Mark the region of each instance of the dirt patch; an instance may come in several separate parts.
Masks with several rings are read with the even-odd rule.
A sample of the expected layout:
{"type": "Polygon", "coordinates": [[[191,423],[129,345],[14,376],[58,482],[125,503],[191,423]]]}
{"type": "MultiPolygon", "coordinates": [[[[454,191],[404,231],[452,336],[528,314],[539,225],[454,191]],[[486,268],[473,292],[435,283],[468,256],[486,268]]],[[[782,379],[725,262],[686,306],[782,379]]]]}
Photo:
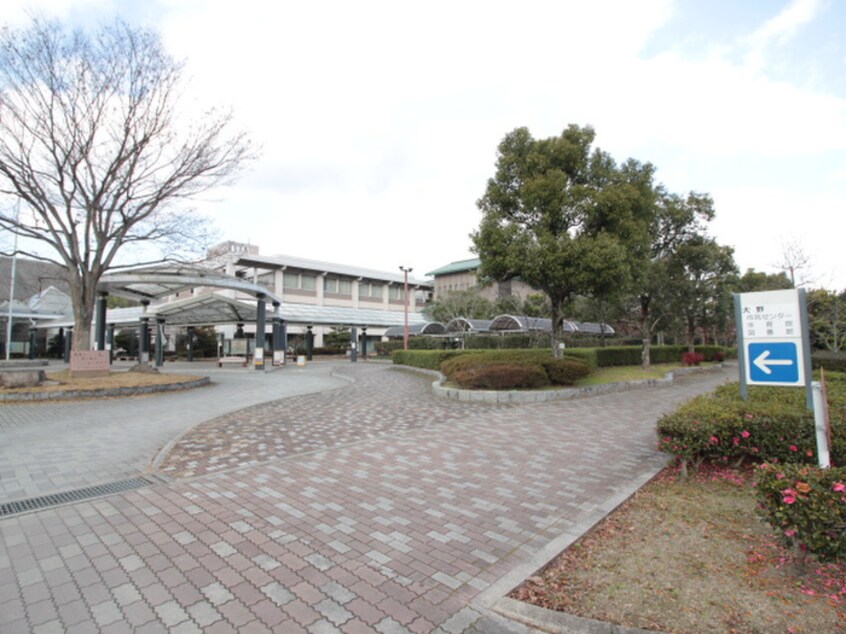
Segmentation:
{"type": "Polygon", "coordinates": [[[751,633],[798,633],[846,632],[846,565],[821,565],[809,560],[803,564],[777,544],[770,527],[758,517],[750,473],[710,469],[683,482],[673,470],[665,471],[545,569],[511,593],[510,597],[551,609],[618,624],[671,633],[716,632],[751,633]]]}
{"type": "Polygon", "coordinates": [[[121,388],[128,388],[143,387],[174,384],[194,381],[199,377],[192,375],[166,374],[162,373],[113,372],[107,376],[97,377],[71,377],[69,371],[47,373],[48,382],[43,385],[31,387],[19,388],[0,389],[0,394],[63,392],[97,390],[121,388]]]}

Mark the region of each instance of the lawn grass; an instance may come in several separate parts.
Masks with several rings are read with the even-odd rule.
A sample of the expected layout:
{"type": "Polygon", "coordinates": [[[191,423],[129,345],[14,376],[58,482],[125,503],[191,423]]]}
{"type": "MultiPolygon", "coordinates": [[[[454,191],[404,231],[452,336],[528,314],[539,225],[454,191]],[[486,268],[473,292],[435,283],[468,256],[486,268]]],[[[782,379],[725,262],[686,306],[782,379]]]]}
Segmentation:
{"type": "Polygon", "coordinates": [[[574,386],[579,387],[619,382],[638,381],[652,379],[662,379],[668,372],[684,367],[679,363],[669,363],[665,364],[653,364],[648,371],[639,366],[617,366],[598,368],[587,377],[576,382],[574,386]]]}
{"type": "Polygon", "coordinates": [[[667,469],[545,569],[512,592],[512,597],[551,609],[621,625],[671,633],[714,632],[753,633],[774,632],[801,633],[846,632],[846,565],[803,561],[779,545],[770,527],[757,516],[751,473],[710,467],[684,481],[674,469],[667,469]]]}

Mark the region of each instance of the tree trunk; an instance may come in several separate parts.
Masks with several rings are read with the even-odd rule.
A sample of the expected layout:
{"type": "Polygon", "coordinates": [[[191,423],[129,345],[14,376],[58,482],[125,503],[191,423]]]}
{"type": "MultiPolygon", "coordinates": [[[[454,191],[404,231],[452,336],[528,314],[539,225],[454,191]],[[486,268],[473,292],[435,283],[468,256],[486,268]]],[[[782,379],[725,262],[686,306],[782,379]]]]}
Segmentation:
{"type": "Polygon", "coordinates": [[[563,356],[559,346],[559,342],[561,335],[561,313],[558,302],[551,300],[551,319],[552,323],[551,332],[551,343],[553,356],[556,358],[560,358],[563,356]]]}
{"type": "Polygon", "coordinates": [[[650,337],[646,336],[642,339],[642,351],[641,362],[643,370],[647,370],[651,367],[650,346],[650,337]]]}
{"type": "Polygon", "coordinates": [[[652,326],[650,326],[651,315],[650,310],[651,298],[647,295],[641,295],[640,300],[641,308],[639,328],[642,336],[642,349],[641,364],[643,370],[648,370],[651,366],[650,348],[651,338],[651,332],[652,326]]]}
{"type": "Polygon", "coordinates": [[[84,274],[70,275],[68,279],[73,309],[74,321],[72,344],[72,351],[86,351],[91,350],[91,326],[94,315],[96,298],[95,293],[97,281],[92,274],[88,275],[84,274]]]}
{"type": "Polygon", "coordinates": [[[695,352],[695,322],[692,318],[688,318],[687,323],[687,343],[689,352],[695,352]]]}

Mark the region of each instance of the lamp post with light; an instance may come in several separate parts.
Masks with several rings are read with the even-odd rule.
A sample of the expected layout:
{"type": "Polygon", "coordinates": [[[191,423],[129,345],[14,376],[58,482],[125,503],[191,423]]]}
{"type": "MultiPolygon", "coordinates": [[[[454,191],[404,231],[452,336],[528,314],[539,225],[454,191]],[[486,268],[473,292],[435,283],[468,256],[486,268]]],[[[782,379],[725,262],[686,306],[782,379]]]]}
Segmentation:
{"type": "Polygon", "coordinates": [[[399,268],[404,274],[404,325],[403,336],[404,350],[408,351],[409,334],[408,313],[409,309],[408,292],[408,274],[413,271],[412,267],[408,267],[400,266],[399,268]]]}

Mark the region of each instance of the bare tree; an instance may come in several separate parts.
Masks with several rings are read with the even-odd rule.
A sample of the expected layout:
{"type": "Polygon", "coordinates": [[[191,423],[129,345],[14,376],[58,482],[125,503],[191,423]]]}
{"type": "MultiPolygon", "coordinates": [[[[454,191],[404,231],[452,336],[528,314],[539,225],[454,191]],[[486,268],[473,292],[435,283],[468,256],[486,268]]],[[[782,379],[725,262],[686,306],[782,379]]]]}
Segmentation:
{"type": "Polygon", "coordinates": [[[133,245],[155,245],[156,256],[146,255],[148,262],[175,259],[197,252],[209,233],[210,223],[186,205],[188,199],[215,186],[228,183],[254,154],[246,134],[234,131],[232,113],[212,110],[194,118],[180,108],[183,66],[166,53],[158,34],[117,21],[92,32],[70,31],[58,22],[35,18],[27,29],[4,27],[0,33],[0,196],[21,202],[20,218],[0,209],[0,227],[21,237],[17,253],[66,267],[75,320],[74,349],[88,349],[98,281],[105,272],[119,266],[118,253],[133,245]]]}
{"type": "Polygon", "coordinates": [[[780,262],[776,264],[776,268],[785,273],[791,282],[792,287],[796,288],[808,285],[812,282],[810,276],[811,260],[798,241],[792,239],[782,243],[782,254],[780,262]]]}

